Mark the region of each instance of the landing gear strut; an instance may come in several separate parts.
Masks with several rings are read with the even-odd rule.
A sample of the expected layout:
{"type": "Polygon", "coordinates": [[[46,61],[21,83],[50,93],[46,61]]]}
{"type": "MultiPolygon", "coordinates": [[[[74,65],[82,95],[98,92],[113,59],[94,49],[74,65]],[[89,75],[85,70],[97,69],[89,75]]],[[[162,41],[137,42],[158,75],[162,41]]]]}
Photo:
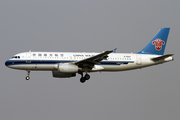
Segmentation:
{"type": "Polygon", "coordinates": [[[86,73],[86,74],[83,78],[83,73],[81,73],[80,83],[81,82],[82,83],[86,82],[85,81],[90,79],[90,75],[86,73]]]}
{"type": "Polygon", "coordinates": [[[25,79],[28,80],[30,79],[29,74],[30,76],[30,71],[27,71],[27,75],[25,79]]]}

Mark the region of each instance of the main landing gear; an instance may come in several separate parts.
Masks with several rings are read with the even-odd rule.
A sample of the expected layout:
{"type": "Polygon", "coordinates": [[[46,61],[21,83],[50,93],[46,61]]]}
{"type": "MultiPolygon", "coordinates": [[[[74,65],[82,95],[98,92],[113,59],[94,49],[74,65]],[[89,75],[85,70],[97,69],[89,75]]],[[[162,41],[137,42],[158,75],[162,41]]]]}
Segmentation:
{"type": "Polygon", "coordinates": [[[29,74],[30,76],[30,71],[27,71],[27,75],[25,79],[28,80],[30,79],[29,74]]]}
{"type": "Polygon", "coordinates": [[[87,80],[91,79],[90,78],[90,75],[86,73],[87,74],[83,77],[83,74],[81,74],[82,77],[80,78],[80,82],[83,83],[87,80]]]}

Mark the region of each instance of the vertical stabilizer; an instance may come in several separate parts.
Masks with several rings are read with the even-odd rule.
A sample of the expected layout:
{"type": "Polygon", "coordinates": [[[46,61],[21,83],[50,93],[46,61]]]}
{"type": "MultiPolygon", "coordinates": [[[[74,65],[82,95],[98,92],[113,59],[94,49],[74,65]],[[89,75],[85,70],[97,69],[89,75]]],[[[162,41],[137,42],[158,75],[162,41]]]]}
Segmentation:
{"type": "Polygon", "coordinates": [[[164,53],[164,52],[166,45],[167,41],[170,28],[161,28],[159,31],[147,45],[144,49],[137,53],[142,54],[152,54],[163,55],[164,53]]]}

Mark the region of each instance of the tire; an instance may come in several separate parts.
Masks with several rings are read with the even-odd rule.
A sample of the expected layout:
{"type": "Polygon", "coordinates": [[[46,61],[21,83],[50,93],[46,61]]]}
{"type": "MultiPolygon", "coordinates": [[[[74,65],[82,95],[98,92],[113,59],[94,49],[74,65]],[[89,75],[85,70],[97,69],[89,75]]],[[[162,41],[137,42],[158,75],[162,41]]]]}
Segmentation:
{"type": "Polygon", "coordinates": [[[88,74],[87,74],[83,77],[87,80],[91,79],[90,78],[90,75],[88,74]]]}
{"type": "Polygon", "coordinates": [[[83,83],[87,80],[83,77],[81,77],[80,80],[81,83],[83,83]]]}
{"type": "Polygon", "coordinates": [[[31,78],[28,76],[26,76],[26,80],[29,80],[31,78]]]}

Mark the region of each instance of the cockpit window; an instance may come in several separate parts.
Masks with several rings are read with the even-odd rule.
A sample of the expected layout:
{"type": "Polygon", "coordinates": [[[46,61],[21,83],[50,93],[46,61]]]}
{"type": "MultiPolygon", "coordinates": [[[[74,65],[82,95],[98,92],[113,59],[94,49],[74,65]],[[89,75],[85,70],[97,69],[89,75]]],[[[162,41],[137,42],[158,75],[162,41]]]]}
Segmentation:
{"type": "Polygon", "coordinates": [[[20,59],[20,56],[13,56],[12,58],[18,59],[16,58],[20,59]]]}

